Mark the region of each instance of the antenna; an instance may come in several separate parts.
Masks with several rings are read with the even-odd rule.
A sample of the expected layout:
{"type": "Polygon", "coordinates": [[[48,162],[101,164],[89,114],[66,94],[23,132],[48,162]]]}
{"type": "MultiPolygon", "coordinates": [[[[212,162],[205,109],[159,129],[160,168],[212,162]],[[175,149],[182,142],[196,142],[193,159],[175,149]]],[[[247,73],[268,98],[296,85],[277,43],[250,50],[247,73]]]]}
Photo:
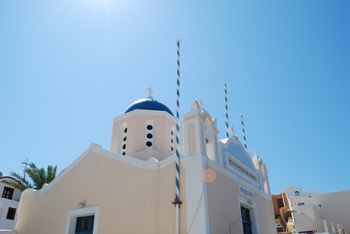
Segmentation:
{"type": "Polygon", "coordinates": [[[243,119],[243,116],[241,113],[240,117],[241,117],[242,128],[244,141],[244,144],[246,151],[247,149],[246,139],[245,132],[243,119]]]}
{"type": "Polygon", "coordinates": [[[24,179],[25,181],[26,170],[28,163],[28,159],[27,157],[26,162],[23,162],[21,163],[25,165],[24,172],[24,179]]]}
{"type": "Polygon", "coordinates": [[[225,99],[225,103],[226,119],[225,123],[226,125],[226,137],[229,138],[229,131],[228,116],[228,112],[227,97],[227,93],[226,82],[224,85],[225,99]]]}

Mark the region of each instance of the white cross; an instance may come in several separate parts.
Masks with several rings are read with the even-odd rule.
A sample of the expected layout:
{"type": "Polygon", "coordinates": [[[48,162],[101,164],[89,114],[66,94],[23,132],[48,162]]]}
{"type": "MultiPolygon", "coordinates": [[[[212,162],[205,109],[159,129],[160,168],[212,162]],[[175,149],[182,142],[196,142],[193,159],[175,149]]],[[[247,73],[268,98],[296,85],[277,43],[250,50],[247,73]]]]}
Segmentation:
{"type": "Polygon", "coordinates": [[[230,132],[232,136],[235,136],[235,133],[233,125],[231,125],[230,128],[230,132]]]}
{"type": "Polygon", "coordinates": [[[200,104],[201,112],[203,109],[203,105],[202,100],[199,100],[198,103],[200,104]]]}
{"type": "Polygon", "coordinates": [[[146,98],[153,99],[152,94],[153,94],[152,89],[150,86],[147,90],[148,90],[149,96],[146,98]]]}

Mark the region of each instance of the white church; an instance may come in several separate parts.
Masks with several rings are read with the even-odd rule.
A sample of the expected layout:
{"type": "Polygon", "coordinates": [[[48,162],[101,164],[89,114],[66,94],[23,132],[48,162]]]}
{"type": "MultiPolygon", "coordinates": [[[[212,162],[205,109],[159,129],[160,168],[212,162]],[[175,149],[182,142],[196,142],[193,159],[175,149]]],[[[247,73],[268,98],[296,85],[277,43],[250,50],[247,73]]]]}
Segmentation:
{"type": "Polygon", "coordinates": [[[219,140],[216,120],[205,110],[200,102],[195,101],[189,111],[184,116],[180,123],[167,106],[154,99],[150,90],[150,95],[131,104],[121,115],[114,118],[110,149],[105,149],[94,143],[56,178],[53,182],[37,191],[28,189],[23,192],[16,215],[14,232],[18,234],[107,234],[111,233],[130,234],[166,234],[170,233],[217,234],[275,234],[276,230],[266,165],[256,154],[252,158],[232,131],[230,138],[219,140]],[[176,155],[177,124],[179,124],[179,159],[176,155]],[[176,200],[176,187],[179,192],[176,200]]]}

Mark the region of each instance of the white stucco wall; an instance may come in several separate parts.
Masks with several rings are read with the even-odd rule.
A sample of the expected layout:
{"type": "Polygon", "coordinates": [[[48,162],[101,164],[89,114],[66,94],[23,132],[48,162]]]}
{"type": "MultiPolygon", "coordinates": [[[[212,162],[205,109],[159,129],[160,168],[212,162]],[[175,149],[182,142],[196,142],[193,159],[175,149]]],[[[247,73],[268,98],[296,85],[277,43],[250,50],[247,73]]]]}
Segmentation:
{"type": "Polygon", "coordinates": [[[271,195],[265,193],[263,190],[251,185],[250,183],[236,175],[227,169],[210,161],[206,161],[206,165],[207,169],[213,169],[216,173],[216,177],[214,181],[206,184],[208,205],[210,233],[229,233],[230,229],[232,233],[242,233],[241,206],[245,207],[249,209],[252,223],[253,233],[262,234],[268,233],[271,234],[276,233],[271,195]],[[240,191],[243,187],[244,192],[240,191]]]}
{"type": "Polygon", "coordinates": [[[19,203],[18,201],[1,198],[0,201],[0,229],[10,229],[12,230],[14,226],[14,220],[8,219],[7,218],[8,209],[10,208],[14,208],[17,210],[19,203]]]}
{"type": "Polygon", "coordinates": [[[301,196],[294,196],[294,191],[297,191],[298,187],[292,187],[288,188],[285,188],[284,191],[288,191],[290,196],[289,198],[291,209],[296,211],[298,213],[296,216],[296,221],[299,231],[313,230],[324,231],[323,219],[325,219],[327,223],[328,228],[330,229],[330,223],[339,224],[343,226],[347,232],[350,232],[350,224],[349,220],[350,214],[350,190],[338,192],[323,194],[319,191],[313,192],[300,192],[301,196]]]}

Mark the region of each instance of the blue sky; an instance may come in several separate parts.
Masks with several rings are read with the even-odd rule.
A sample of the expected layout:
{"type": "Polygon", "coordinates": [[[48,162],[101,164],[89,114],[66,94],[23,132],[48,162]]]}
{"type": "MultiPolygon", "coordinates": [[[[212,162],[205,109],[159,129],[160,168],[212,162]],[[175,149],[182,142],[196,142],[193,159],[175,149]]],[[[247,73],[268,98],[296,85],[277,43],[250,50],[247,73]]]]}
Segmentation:
{"type": "Polygon", "coordinates": [[[350,127],[349,111],[350,43],[350,1],[299,0],[271,1],[217,1],[103,0],[52,0],[12,1],[0,0],[0,171],[7,175],[12,171],[21,172],[24,168],[21,162],[28,158],[39,166],[57,165],[60,172],[89,147],[90,142],[100,143],[107,150],[110,146],[113,118],[122,114],[129,104],[148,95],[147,88],[152,87],[155,98],[164,103],[174,112],[176,107],[176,39],[181,38],[181,116],[188,111],[195,100],[202,100],[204,107],[218,121],[219,138],[225,138],[224,82],[228,85],[229,122],[234,125],[238,137],[242,141],[240,114],[244,116],[248,150],[252,156],[254,148],[267,165],[272,193],[280,193],[285,186],[300,186],[302,190],[321,190],[325,193],[350,189],[348,147],[350,127]]]}

